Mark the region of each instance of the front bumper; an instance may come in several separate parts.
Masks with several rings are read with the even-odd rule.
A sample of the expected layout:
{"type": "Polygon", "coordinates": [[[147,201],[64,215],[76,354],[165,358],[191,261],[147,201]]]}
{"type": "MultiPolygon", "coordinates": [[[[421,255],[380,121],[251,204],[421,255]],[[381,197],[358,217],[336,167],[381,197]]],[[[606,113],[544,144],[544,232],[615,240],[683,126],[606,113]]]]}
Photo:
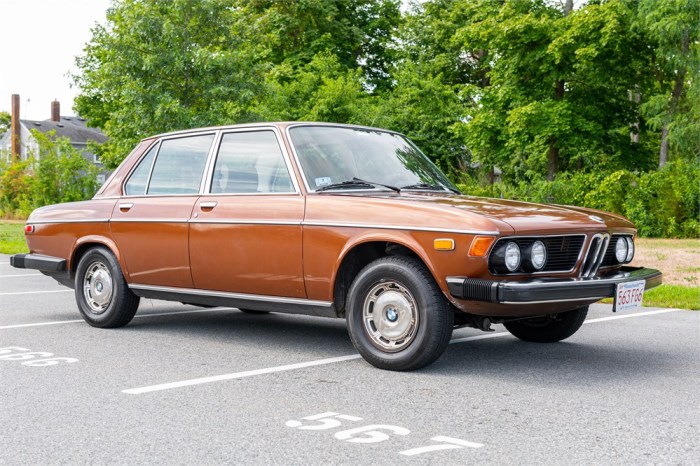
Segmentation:
{"type": "Polygon", "coordinates": [[[646,268],[623,267],[619,270],[599,277],[562,279],[552,278],[539,278],[522,281],[500,281],[470,278],[466,277],[447,277],[447,282],[450,293],[453,297],[460,299],[505,304],[526,304],[549,303],[576,301],[594,301],[615,295],[616,285],[622,283],[642,280],[646,282],[645,289],[654,288],[662,283],[662,273],[658,270],[646,268]]]}

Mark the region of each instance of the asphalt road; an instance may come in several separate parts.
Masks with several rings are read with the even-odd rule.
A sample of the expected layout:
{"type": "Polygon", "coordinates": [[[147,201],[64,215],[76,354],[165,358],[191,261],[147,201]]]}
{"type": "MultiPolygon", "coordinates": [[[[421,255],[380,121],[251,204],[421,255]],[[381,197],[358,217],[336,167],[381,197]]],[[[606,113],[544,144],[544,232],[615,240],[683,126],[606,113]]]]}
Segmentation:
{"type": "Polygon", "coordinates": [[[495,334],[468,329],[457,330],[444,356],[429,368],[411,373],[384,372],[367,365],[354,351],[342,320],[276,314],[250,315],[231,309],[205,309],[173,303],[144,300],[135,320],[120,330],[99,330],[82,323],[71,291],[38,274],[10,267],[7,255],[0,259],[0,464],[102,464],[106,463],[213,464],[227,463],[284,464],[700,464],[700,399],[697,385],[700,378],[700,312],[646,309],[641,313],[613,314],[609,305],[593,305],[586,325],[568,341],[547,345],[520,342],[497,325],[495,334]]]}

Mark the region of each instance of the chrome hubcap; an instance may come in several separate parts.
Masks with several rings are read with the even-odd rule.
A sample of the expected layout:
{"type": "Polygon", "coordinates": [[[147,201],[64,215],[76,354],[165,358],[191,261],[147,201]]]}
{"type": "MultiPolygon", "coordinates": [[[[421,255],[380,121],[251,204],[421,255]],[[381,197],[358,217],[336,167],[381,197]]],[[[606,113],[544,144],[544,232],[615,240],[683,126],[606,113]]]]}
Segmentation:
{"type": "Polygon", "coordinates": [[[394,352],[402,350],[412,342],[418,327],[418,312],[416,303],[411,293],[402,285],[393,281],[376,284],[368,293],[363,306],[363,322],[365,330],[375,346],[385,351],[394,352]]]}
{"type": "Polygon", "coordinates": [[[83,281],[83,292],[85,299],[90,311],[94,314],[102,314],[108,307],[112,299],[113,284],[111,274],[103,262],[96,262],[90,264],[87,269],[83,281]]]}

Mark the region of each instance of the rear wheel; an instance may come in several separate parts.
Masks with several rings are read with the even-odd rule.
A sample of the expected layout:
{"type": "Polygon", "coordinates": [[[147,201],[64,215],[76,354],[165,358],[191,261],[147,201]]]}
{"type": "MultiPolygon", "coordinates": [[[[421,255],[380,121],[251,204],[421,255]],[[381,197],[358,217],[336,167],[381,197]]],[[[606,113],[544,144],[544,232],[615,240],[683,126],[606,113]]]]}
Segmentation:
{"type": "Polygon", "coordinates": [[[524,320],[504,323],[505,328],[513,335],[522,340],[532,342],[549,343],[561,341],[571,336],[578,331],[584,322],[588,311],[588,306],[573,310],[551,315],[524,320]]]}
{"type": "Polygon", "coordinates": [[[413,370],[429,365],[441,356],[449,342],[454,322],[453,310],[423,263],[415,258],[399,256],[391,256],[378,259],[367,266],[357,275],[349,291],[346,318],[351,339],[358,352],[371,364],[382,369],[402,371],[413,370]]]}
{"type": "Polygon", "coordinates": [[[86,322],[92,326],[102,328],[114,328],[124,326],[130,322],[138,309],[139,299],[128,287],[122,273],[118,262],[111,251],[103,247],[96,247],[87,251],[80,260],[77,267],[75,279],[75,295],[79,310],[86,322]]]}

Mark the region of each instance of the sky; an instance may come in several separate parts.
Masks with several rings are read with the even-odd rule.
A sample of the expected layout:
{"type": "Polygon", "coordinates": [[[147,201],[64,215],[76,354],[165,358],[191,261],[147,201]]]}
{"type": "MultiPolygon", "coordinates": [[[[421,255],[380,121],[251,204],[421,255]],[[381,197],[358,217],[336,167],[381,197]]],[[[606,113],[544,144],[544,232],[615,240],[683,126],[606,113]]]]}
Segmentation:
{"type": "Polygon", "coordinates": [[[51,102],[56,99],[61,103],[61,114],[65,116],[76,114],[72,109],[77,89],[71,86],[70,72],[76,72],[75,57],[82,54],[83,47],[91,38],[90,29],[97,23],[104,23],[110,0],[0,0],[0,111],[11,112],[11,94],[20,94],[20,114],[22,119],[43,120],[50,118],[51,102]]]}

